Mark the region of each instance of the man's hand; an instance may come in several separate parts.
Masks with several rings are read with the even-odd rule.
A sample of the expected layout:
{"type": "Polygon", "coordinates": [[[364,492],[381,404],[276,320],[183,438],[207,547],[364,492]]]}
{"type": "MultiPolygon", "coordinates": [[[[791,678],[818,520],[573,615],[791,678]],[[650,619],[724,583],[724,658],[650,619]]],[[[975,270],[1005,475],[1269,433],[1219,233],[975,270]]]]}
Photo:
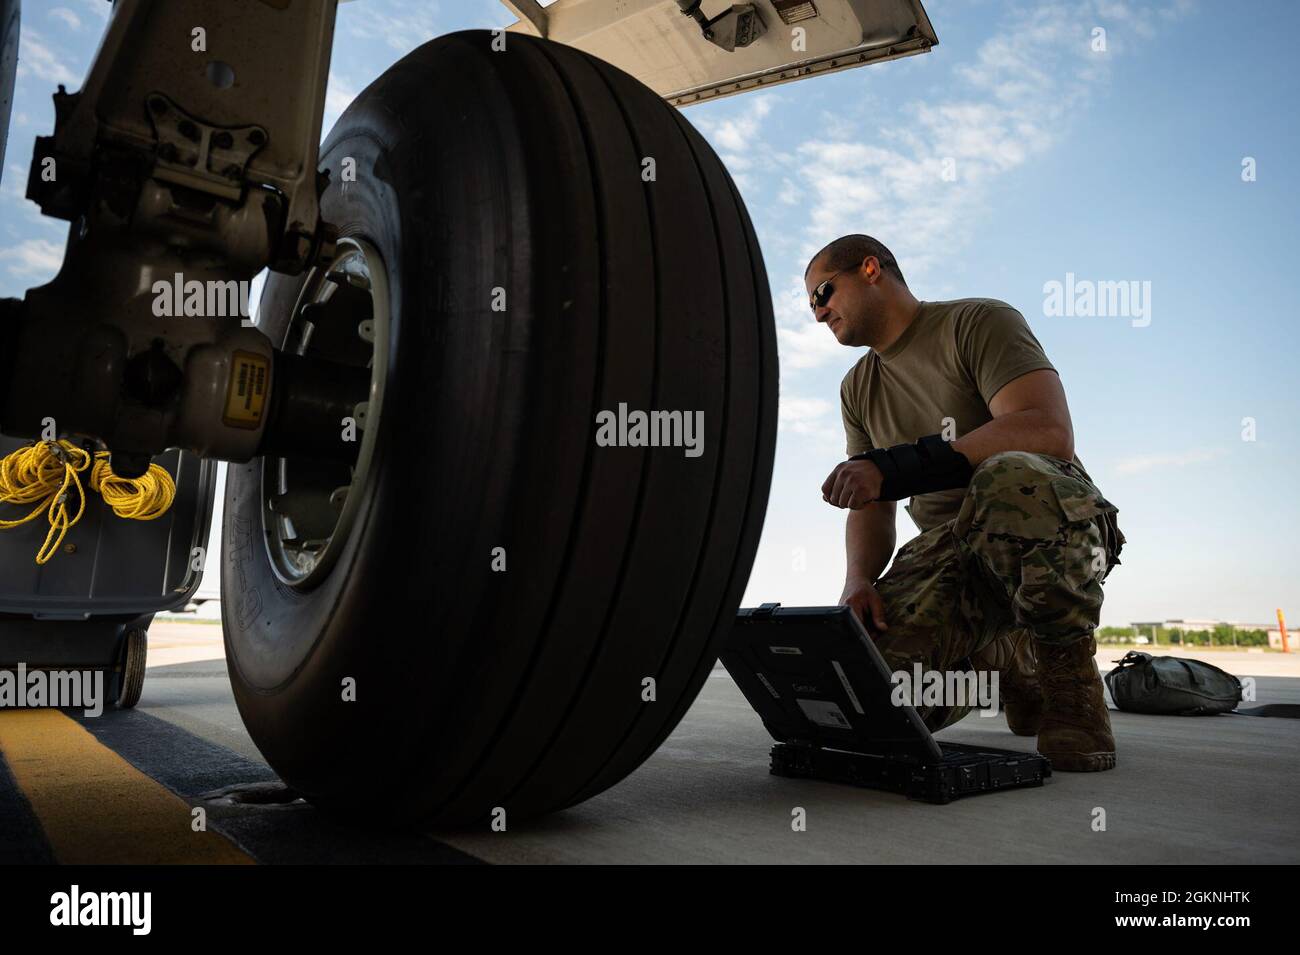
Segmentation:
{"type": "Polygon", "coordinates": [[[848,578],[839,605],[850,607],[869,630],[887,630],[888,626],[885,620],[883,602],[878,592],[870,581],[859,578],[848,578]]]}
{"type": "Polygon", "coordinates": [[[845,461],[836,466],[822,486],[824,500],[836,507],[857,510],[876,500],[880,495],[884,475],[874,463],[866,459],[845,461]]]}

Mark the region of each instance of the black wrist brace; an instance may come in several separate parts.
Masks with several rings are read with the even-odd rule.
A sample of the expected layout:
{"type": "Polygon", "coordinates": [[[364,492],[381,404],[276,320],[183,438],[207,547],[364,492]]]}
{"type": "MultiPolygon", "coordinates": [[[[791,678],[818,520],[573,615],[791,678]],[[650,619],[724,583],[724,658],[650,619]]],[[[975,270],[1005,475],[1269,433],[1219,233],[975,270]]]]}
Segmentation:
{"type": "Polygon", "coordinates": [[[966,487],[973,476],[973,469],[965,456],[955,450],[938,434],[923,437],[915,444],[900,444],[887,449],[876,449],[853,456],[848,460],[869,460],[880,469],[884,477],[878,501],[893,501],[935,491],[966,487]]]}

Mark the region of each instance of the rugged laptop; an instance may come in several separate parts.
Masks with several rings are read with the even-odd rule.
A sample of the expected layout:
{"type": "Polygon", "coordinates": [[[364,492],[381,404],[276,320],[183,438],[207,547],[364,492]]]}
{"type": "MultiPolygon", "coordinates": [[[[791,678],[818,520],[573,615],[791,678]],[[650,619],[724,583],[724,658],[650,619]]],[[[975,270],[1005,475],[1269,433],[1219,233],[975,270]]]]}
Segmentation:
{"type": "Polygon", "coordinates": [[[759,607],[740,610],[720,659],[777,743],[771,752],[771,772],[778,775],[826,780],[905,793],[910,797],[936,803],[1004,788],[1041,785],[1051,773],[1049,761],[1038,755],[935,741],[912,706],[891,702],[892,684],[889,668],[858,618],[846,607],[781,608],[777,603],[759,607]]]}

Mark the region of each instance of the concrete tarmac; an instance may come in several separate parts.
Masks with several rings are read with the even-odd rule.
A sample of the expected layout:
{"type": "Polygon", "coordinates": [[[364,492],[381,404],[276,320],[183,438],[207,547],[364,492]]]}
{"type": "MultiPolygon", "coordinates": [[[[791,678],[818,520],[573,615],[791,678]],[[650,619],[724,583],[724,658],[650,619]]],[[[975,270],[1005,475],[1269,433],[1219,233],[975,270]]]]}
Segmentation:
{"type": "MultiPolygon", "coordinates": [[[[1073,864],[1172,863],[1294,863],[1300,860],[1300,826],[1293,795],[1300,783],[1300,721],[1239,716],[1163,717],[1111,712],[1119,752],[1117,769],[1099,774],[1055,773],[1042,788],[997,792],[941,805],[914,802],[890,793],[771,776],[767,770],[771,739],[724,669],[717,667],[680,726],[652,758],[620,784],[575,808],[536,821],[512,823],[507,831],[440,832],[379,839],[325,820],[309,805],[236,811],[259,815],[254,824],[236,818],[230,837],[258,861],[308,861],[292,843],[313,831],[311,861],[483,861],[495,863],[1050,863],[1073,864]],[[793,831],[792,820],[799,809],[806,819],[806,831],[793,831]]],[[[211,763],[199,789],[230,775],[229,784],[274,779],[240,723],[226,676],[218,626],[156,622],[151,632],[151,665],[137,714],[110,714],[85,724],[106,746],[131,737],[107,724],[119,716],[148,721],[156,742],[124,757],[183,797],[187,778],[158,761],[169,747],[193,751],[188,760],[211,763]]],[[[1300,703],[1300,656],[1206,650],[1194,654],[1241,676],[1256,675],[1257,703],[1300,703]]],[[[939,734],[941,740],[1032,752],[1034,740],[1010,735],[1001,716],[975,715],[939,734]]],[[[1102,648],[1098,658],[1104,673],[1124,651],[1102,648]]],[[[70,782],[78,774],[76,765],[65,767],[70,782]]]]}

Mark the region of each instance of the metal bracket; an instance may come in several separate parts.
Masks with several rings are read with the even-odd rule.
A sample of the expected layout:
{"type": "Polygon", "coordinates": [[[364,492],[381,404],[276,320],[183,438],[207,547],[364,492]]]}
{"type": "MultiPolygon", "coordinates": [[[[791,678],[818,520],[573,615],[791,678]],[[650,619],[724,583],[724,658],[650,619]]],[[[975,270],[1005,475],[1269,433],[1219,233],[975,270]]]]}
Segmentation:
{"type": "Polygon", "coordinates": [[[147,110],[157,138],[156,158],[153,173],[154,178],[236,202],[242,199],[246,181],[246,169],[251,159],[267,142],[267,132],[263,126],[220,127],[209,124],[184,110],[163,93],[155,91],[147,97],[147,110]]]}
{"type": "Polygon", "coordinates": [[[189,199],[174,201],[162,192],[173,185],[221,200],[230,207],[205,216],[201,233],[197,215],[182,242],[161,236],[170,246],[202,250],[210,263],[253,274],[264,266],[293,275],[330,256],[335,235],[319,214],[318,148],[337,1],[241,3],[238,15],[222,16],[210,0],[116,0],[100,47],[80,93],[56,93],[55,135],[37,139],[27,192],[46,215],[87,223],[89,233],[115,231],[114,250],[133,244],[154,248],[160,236],[153,228],[160,214],[173,217],[189,199]],[[201,49],[190,42],[197,23],[207,32],[201,49]]]}
{"type": "Polygon", "coordinates": [[[707,18],[700,8],[703,0],[676,0],[683,14],[691,17],[700,25],[702,36],[710,42],[729,53],[739,48],[747,47],[764,34],[766,28],[754,4],[736,4],[712,18],[707,18]]]}

